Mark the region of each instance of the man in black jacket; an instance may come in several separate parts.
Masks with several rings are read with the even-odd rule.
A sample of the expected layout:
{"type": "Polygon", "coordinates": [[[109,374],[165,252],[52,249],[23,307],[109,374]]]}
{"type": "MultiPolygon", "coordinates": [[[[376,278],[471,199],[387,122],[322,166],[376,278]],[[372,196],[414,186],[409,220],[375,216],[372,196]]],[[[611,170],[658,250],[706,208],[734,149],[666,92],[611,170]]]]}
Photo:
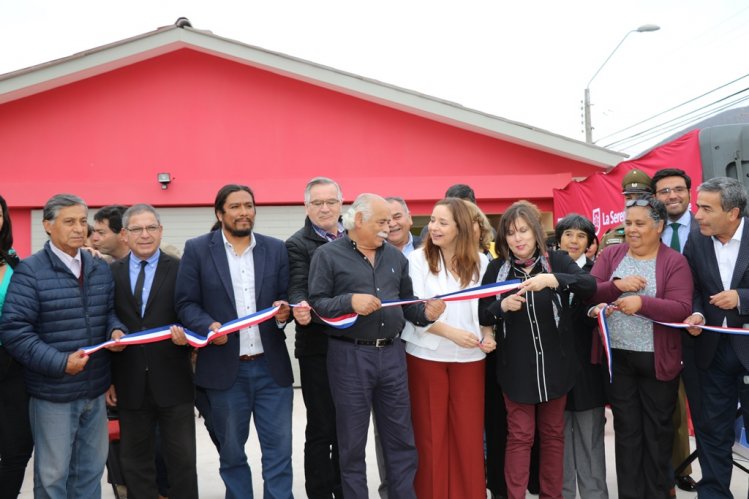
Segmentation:
{"type": "MultiPolygon", "coordinates": [[[[113,384],[107,396],[110,405],[118,405],[121,430],[121,462],[129,497],[133,499],[158,497],[155,461],[157,423],[159,428],[162,454],[167,467],[170,485],[169,496],[188,499],[198,497],[196,462],[195,422],[193,409],[194,389],[189,346],[178,346],[169,340],[141,345],[133,345],[112,356],[112,372],[113,384]]],[[[179,322],[175,308],[175,289],[179,260],[160,251],[162,228],[158,214],[152,206],[137,203],[123,214],[122,236],[126,239],[130,252],[126,257],[114,262],[111,267],[115,283],[115,304],[117,315],[131,332],[172,325],[179,322]]]]}
{"type": "MultiPolygon", "coordinates": [[[[327,342],[323,324],[312,320],[310,310],[297,307],[294,312],[296,327],[295,355],[299,361],[302,391],[307,413],[304,456],[305,488],[308,497],[312,499],[342,497],[336,433],[335,412],[328,381],[326,362],[327,342]]],[[[341,237],[345,231],[339,221],[341,212],[342,194],[338,184],[329,178],[317,177],[309,181],[305,189],[305,206],[307,215],[304,226],[286,241],[290,270],[288,295],[290,303],[302,303],[308,300],[308,278],[310,263],[315,250],[327,242],[341,237]]]]}

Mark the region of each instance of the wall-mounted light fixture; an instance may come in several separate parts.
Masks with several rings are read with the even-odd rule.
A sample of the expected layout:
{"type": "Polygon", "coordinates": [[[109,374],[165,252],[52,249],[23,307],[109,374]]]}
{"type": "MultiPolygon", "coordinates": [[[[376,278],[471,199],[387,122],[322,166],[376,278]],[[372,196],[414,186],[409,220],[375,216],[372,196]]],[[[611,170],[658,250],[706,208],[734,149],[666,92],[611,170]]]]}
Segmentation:
{"type": "Polygon", "coordinates": [[[167,172],[165,173],[158,173],[157,175],[157,179],[159,183],[160,183],[163,190],[167,189],[172,180],[171,174],[167,172]]]}

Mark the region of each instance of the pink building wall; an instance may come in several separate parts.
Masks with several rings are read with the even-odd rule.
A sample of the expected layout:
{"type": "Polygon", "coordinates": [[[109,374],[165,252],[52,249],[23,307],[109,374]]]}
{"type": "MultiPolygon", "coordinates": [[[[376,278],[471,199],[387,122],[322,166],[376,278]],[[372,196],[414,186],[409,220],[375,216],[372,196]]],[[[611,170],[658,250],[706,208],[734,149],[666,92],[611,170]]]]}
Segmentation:
{"type": "Polygon", "coordinates": [[[31,236],[24,232],[23,212],[41,207],[53,193],[68,192],[78,194],[92,206],[119,203],[147,202],[159,206],[210,205],[219,186],[233,181],[252,185],[259,204],[301,204],[302,187],[311,176],[324,175],[340,181],[347,201],[364,191],[406,197],[414,214],[427,214],[449,185],[460,182],[473,185],[483,210],[497,214],[518,198],[534,199],[544,211],[552,211],[552,187],[563,187],[573,177],[586,176],[600,169],[583,163],[517,145],[194,50],[183,49],[55,89],[0,105],[0,164],[3,170],[1,191],[12,208],[19,250],[31,236]],[[169,172],[174,179],[168,190],[162,190],[155,177],[158,172],[169,172]]]}

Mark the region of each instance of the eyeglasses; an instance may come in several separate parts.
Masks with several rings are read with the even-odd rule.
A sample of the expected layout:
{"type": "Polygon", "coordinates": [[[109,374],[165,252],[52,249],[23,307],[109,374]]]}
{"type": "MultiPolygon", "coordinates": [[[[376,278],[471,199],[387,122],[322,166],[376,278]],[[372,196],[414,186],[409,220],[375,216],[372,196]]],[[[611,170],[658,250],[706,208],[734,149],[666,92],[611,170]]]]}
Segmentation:
{"type": "Polygon", "coordinates": [[[656,191],[656,194],[663,195],[667,195],[673,192],[680,195],[685,193],[689,190],[686,187],[682,186],[677,186],[679,187],[670,188],[666,188],[656,191]]]}
{"type": "Polygon", "coordinates": [[[650,206],[652,205],[648,199],[630,199],[625,202],[625,207],[628,208],[635,206],[643,207],[650,206]]]}
{"type": "Polygon", "coordinates": [[[129,227],[125,229],[130,233],[135,236],[140,236],[145,229],[149,234],[155,234],[161,229],[161,225],[150,225],[145,227],[129,227]]]}
{"type": "Polygon", "coordinates": [[[336,206],[340,203],[340,200],[336,199],[329,199],[327,200],[320,200],[310,201],[309,204],[310,205],[318,209],[325,205],[330,208],[332,208],[336,206]]]}

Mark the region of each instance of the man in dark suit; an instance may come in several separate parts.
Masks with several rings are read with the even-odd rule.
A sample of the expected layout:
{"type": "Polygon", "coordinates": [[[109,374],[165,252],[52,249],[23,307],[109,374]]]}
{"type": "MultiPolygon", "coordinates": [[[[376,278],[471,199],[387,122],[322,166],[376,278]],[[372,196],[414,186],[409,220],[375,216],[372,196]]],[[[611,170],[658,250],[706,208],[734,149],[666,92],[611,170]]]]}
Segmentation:
{"type": "MultiPolygon", "coordinates": [[[[674,434],[672,457],[672,466],[675,472],[675,485],[686,491],[695,491],[697,484],[691,477],[691,465],[687,465],[682,471],[678,469],[691,455],[686,407],[688,399],[694,425],[700,426],[701,404],[698,372],[695,359],[695,338],[683,331],[682,336],[682,349],[683,365],[676,409],[673,416],[674,434]]],[[[656,171],[651,180],[655,197],[664,204],[669,216],[661,236],[661,241],[682,254],[688,238],[693,234],[699,234],[699,226],[689,209],[691,198],[691,179],[684,170],[673,168],[666,168],[656,171]]]]}
{"type": "MultiPolygon", "coordinates": [[[[707,324],[712,326],[749,327],[749,224],[745,215],[748,195],[742,184],[734,179],[721,177],[708,180],[698,187],[696,220],[699,225],[701,235],[690,235],[684,253],[688,260],[694,277],[695,289],[693,312],[684,322],[697,326],[707,324]]],[[[703,431],[697,426],[702,479],[697,486],[700,499],[731,498],[730,486],[732,467],[732,449],[737,405],[741,393],[746,391],[749,378],[749,337],[715,333],[696,328],[689,328],[689,333],[697,336],[696,357],[701,389],[703,431]]],[[[749,407],[744,406],[744,420],[749,416],[749,407]]]]}
{"type": "Polygon", "coordinates": [[[219,441],[220,473],[226,487],[226,498],[252,498],[252,478],[244,448],[249,435],[249,422],[253,417],[261,448],[265,497],[292,498],[291,438],[292,386],[293,377],[283,329],[291,311],[286,301],[289,269],[287,251],[282,241],[252,232],[256,213],[254,195],[248,186],[229,184],[217,192],[214,209],[221,228],[187,242],[178,273],[176,300],[178,314],[184,327],[201,334],[220,328],[222,324],[272,306],[281,306],[276,318],[216,339],[198,352],[195,380],[207,392],[215,432],[219,441]]]}
{"type": "MultiPolygon", "coordinates": [[[[120,458],[129,498],[153,499],[158,496],[155,461],[157,424],[159,429],[161,449],[167,468],[170,484],[170,496],[177,498],[198,498],[193,384],[189,346],[176,346],[171,340],[141,345],[132,345],[111,357],[113,384],[107,396],[109,404],[118,406],[121,435],[120,458]]],[[[159,215],[151,205],[137,204],[124,211],[122,234],[130,250],[129,255],[111,264],[115,285],[115,306],[117,315],[132,332],[172,325],[179,321],[174,305],[175,287],[179,260],[160,251],[162,228],[159,215]]]]}

